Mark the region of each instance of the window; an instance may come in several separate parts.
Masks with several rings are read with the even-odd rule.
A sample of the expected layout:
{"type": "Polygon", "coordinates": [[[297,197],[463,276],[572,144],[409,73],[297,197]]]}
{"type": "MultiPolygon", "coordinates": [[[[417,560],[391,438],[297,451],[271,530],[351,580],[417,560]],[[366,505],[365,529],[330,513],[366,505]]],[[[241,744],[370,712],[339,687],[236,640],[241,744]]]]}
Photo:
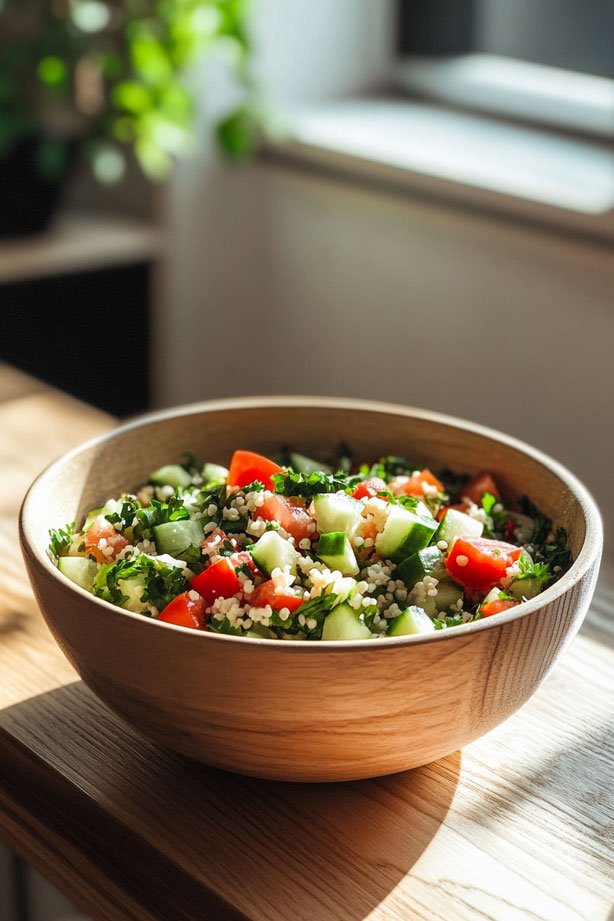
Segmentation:
{"type": "Polygon", "coordinates": [[[453,55],[477,53],[493,54],[602,77],[614,78],[614,0],[399,0],[400,33],[399,49],[403,55],[453,55]]]}

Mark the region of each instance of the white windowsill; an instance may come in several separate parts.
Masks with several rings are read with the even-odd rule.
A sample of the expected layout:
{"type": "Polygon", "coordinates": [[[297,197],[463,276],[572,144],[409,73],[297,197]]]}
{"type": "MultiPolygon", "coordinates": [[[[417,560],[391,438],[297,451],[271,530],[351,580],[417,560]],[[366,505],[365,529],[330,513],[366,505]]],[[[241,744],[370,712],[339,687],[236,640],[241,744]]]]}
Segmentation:
{"type": "Polygon", "coordinates": [[[395,69],[395,85],[405,92],[447,105],[456,106],[569,130],[576,131],[614,141],[614,80],[490,54],[469,54],[449,57],[409,57],[402,60],[395,69]]]}
{"type": "Polygon", "coordinates": [[[271,147],[275,155],[352,174],[358,177],[388,181],[422,193],[443,196],[466,204],[502,210],[515,215],[610,239],[614,238],[614,156],[607,145],[496,120],[426,102],[386,98],[352,99],[323,103],[291,113],[289,138],[271,147]]]}

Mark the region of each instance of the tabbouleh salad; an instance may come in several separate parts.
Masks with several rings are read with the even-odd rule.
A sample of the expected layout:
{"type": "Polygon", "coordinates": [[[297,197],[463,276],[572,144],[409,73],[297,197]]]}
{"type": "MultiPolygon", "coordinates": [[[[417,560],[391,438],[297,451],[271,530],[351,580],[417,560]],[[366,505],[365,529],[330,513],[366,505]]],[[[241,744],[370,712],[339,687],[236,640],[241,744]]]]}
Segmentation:
{"type": "Polygon", "coordinates": [[[184,463],[161,467],[136,494],[124,494],[89,512],[79,530],[74,523],[50,532],[50,555],[65,576],[96,596],[132,612],[172,624],[237,636],[276,640],[352,640],[432,633],[498,614],[536,596],[571,565],[566,536],[524,496],[515,509],[506,507],[494,477],[486,471],[472,478],[443,471],[436,474],[401,457],[386,456],[356,472],[346,450],[334,467],[287,450],[275,461],[242,449],[235,452],[228,469],[187,456],[184,463]]]}

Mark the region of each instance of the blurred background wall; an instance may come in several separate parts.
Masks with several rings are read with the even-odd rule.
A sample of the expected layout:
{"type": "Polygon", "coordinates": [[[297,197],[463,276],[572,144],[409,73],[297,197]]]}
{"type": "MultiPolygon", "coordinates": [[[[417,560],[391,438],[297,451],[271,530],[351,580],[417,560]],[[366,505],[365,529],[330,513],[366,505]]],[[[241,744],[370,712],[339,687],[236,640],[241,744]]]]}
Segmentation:
{"type": "MultiPolygon", "coordinates": [[[[476,188],[474,198],[457,194],[462,183],[427,184],[413,166],[392,168],[367,146],[374,136],[390,132],[389,148],[406,142],[396,113],[383,124],[378,113],[399,95],[388,90],[396,38],[395,6],[354,2],[304,4],[271,0],[262,4],[258,35],[263,76],[294,117],[295,135],[303,144],[278,144],[265,158],[240,169],[220,163],[213,154],[182,166],[167,199],[171,254],[166,269],[153,384],[156,402],[163,404],[241,393],[333,393],[410,403],[474,419],[519,436],[555,455],[585,479],[600,501],[608,522],[614,520],[614,499],[607,480],[614,447],[611,421],[614,386],[614,270],[613,249],[614,161],[609,140],[600,146],[605,217],[561,204],[537,200],[547,188],[549,171],[561,170],[561,188],[580,187],[591,166],[592,145],[564,139],[548,160],[552,134],[519,124],[511,141],[529,152],[516,171],[531,173],[530,148],[546,165],[534,173],[534,198],[506,193],[506,181],[516,180],[513,163],[496,188],[476,188]],[[347,96],[353,99],[346,146],[328,129],[347,113],[347,96]]],[[[468,144],[458,130],[440,128],[426,154],[436,159],[443,144],[462,160],[468,144]]],[[[500,149],[486,145],[477,166],[487,173],[500,149]]],[[[606,52],[600,52],[598,67],[606,67],[606,52]]],[[[499,126],[495,120],[485,130],[495,134],[499,126]]],[[[491,16],[504,16],[499,3],[491,16]]],[[[417,117],[405,109],[399,117],[417,117]]]]}

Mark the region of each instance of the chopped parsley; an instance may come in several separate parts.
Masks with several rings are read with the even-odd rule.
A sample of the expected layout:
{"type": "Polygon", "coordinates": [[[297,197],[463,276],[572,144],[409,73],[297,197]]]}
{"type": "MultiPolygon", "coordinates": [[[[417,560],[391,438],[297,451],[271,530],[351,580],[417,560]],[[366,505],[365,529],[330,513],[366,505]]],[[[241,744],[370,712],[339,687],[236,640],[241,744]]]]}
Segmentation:
{"type": "Polygon", "coordinates": [[[49,531],[50,545],[50,549],[56,557],[60,557],[71,545],[75,532],[76,526],[76,522],[66,523],[64,529],[52,529],[49,531]]]}
{"type": "Polygon", "coordinates": [[[533,579],[537,580],[540,584],[544,585],[552,579],[553,575],[549,564],[545,563],[535,563],[527,554],[523,553],[518,560],[518,566],[520,570],[520,575],[515,578],[516,582],[524,580],[533,579]]]}
{"type": "Polygon", "coordinates": [[[189,585],[182,569],[168,564],[159,559],[142,554],[132,560],[124,560],[114,563],[101,565],[95,578],[93,590],[95,595],[120,606],[129,599],[122,589],[121,582],[132,580],[142,583],[143,592],[140,598],[141,602],[150,604],[161,610],[177,596],[188,589],[189,585]]]}
{"type": "Polygon", "coordinates": [[[318,494],[331,493],[342,491],[349,491],[355,487],[362,478],[358,476],[349,476],[341,470],[332,475],[317,471],[307,475],[290,470],[282,473],[273,474],[271,478],[274,484],[274,493],[288,497],[299,497],[310,498],[318,494]]]}

